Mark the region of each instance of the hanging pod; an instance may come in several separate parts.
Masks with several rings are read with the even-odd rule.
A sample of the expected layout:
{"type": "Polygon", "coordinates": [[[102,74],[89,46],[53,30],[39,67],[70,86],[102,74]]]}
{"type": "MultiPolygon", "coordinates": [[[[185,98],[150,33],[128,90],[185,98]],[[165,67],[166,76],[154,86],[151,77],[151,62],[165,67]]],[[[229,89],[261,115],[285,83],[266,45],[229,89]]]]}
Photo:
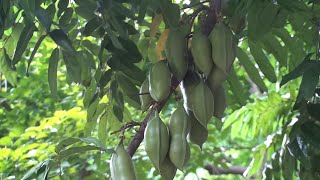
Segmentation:
{"type": "Polygon", "coordinates": [[[202,124],[202,126],[206,127],[208,122],[211,118],[213,116],[214,102],[214,98],[212,93],[209,87],[202,81],[200,81],[200,82],[193,90],[191,100],[192,111],[197,120],[202,124]]]}
{"type": "Polygon", "coordinates": [[[234,39],[233,34],[229,27],[228,27],[223,23],[220,22],[216,24],[215,25],[209,36],[209,39],[211,43],[212,51],[211,51],[214,64],[219,68],[226,74],[228,74],[233,63],[235,59],[235,47],[236,47],[234,39]]]}
{"type": "Polygon", "coordinates": [[[160,102],[167,98],[169,96],[171,88],[171,74],[166,62],[164,61],[157,61],[151,69],[149,76],[149,91],[151,96],[155,101],[160,102]]]}
{"type": "Polygon", "coordinates": [[[204,73],[204,74],[207,78],[209,74],[210,73],[213,66],[213,62],[211,56],[211,45],[209,40],[208,37],[200,32],[195,32],[192,37],[191,44],[191,50],[193,58],[194,63],[198,70],[204,73]]]}
{"type": "Polygon", "coordinates": [[[183,96],[184,106],[185,110],[191,110],[191,97],[193,90],[200,81],[200,77],[195,72],[189,71],[188,71],[185,77],[181,83],[180,86],[181,91],[183,96]]]}
{"type": "Polygon", "coordinates": [[[171,72],[175,76],[177,80],[181,81],[184,77],[187,72],[188,66],[188,62],[185,56],[185,52],[187,48],[186,40],[185,35],[181,30],[177,29],[178,30],[171,30],[169,33],[168,38],[166,44],[166,54],[171,72]]]}
{"type": "Polygon", "coordinates": [[[148,156],[156,168],[159,169],[160,164],[162,163],[169,150],[169,133],[167,127],[160,118],[158,112],[155,112],[155,116],[150,121],[147,125],[146,127],[144,137],[145,135],[145,150],[148,156]]]}
{"type": "Polygon", "coordinates": [[[221,119],[223,116],[223,114],[227,106],[226,97],[225,89],[224,89],[223,85],[219,85],[213,92],[214,97],[214,116],[219,119],[221,119]]]}
{"type": "Polygon", "coordinates": [[[213,90],[215,89],[222,84],[223,84],[223,83],[227,78],[227,74],[226,74],[219,68],[215,66],[215,67],[212,68],[212,70],[209,75],[206,82],[209,82],[207,83],[210,89],[213,90]]]}
{"type": "Polygon", "coordinates": [[[141,110],[144,111],[146,111],[149,107],[153,100],[149,92],[149,81],[150,80],[146,79],[141,86],[139,93],[140,93],[141,110]]]}
{"type": "Polygon", "coordinates": [[[170,139],[169,156],[171,161],[178,169],[182,170],[185,163],[185,159],[187,148],[187,141],[186,137],[188,133],[189,120],[188,116],[183,107],[184,106],[179,106],[172,114],[170,118],[168,126],[171,140],[170,139]]]}
{"type": "Polygon", "coordinates": [[[202,125],[195,117],[191,111],[188,112],[188,113],[191,125],[190,131],[188,135],[188,138],[192,143],[197,144],[201,150],[203,145],[207,140],[208,136],[208,132],[207,128],[202,125]]]}
{"type": "Polygon", "coordinates": [[[169,156],[168,154],[160,165],[159,170],[160,174],[164,180],[173,180],[173,178],[174,178],[176,174],[177,168],[171,161],[169,157],[169,156]]]}
{"type": "Polygon", "coordinates": [[[111,176],[113,180],[135,180],[137,179],[136,176],[133,163],[129,155],[125,149],[122,143],[120,143],[115,149],[115,153],[112,154],[110,165],[111,176]]]}

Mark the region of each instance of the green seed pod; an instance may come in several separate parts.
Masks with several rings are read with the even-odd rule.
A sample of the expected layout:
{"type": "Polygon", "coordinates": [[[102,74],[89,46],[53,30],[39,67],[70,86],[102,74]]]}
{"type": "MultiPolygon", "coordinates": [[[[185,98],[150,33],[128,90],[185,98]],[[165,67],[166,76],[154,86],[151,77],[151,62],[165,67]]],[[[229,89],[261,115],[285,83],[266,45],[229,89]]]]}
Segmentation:
{"type": "Polygon", "coordinates": [[[193,91],[193,90],[200,81],[200,77],[194,72],[190,71],[188,71],[185,77],[182,82],[181,81],[180,87],[183,97],[184,102],[184,106],[186,110],[191,110],[191,95],[193,91]]]}
{"type": "Polygon", "coordinates": [[[191,142],[198,145],[200,148],[201,149],[202,149],[202,145],[206,142],[208,137],[208,133],[207,128],[202,125],[195,117],[191,111],[188,112],[191,125],[191,128],[188,137],[191,142]]]}
{"type": "Polygon", "coordinates": [[[177,169],[175,166],[170,160],[169,156],[167,155],[161,164],[159,168],[159,171],[161,175],[164,180],[173,180],[174,176],[175,177],[177,169]]]}
{"type": "Polygon", "coordinates": [[[211,72],[208,77],[206,82],[209,82],[207,83],[209,87],[212,91],[219,86],[226,80],[227,76],[227,74],[225,74],[222,70],[217,67],[213,67],[211,72]]]}
{"type": "Polygon", "coordinates": [[[223,114],[227,106],[226,97],[226,95],[224,87],[221,85],[220,85],[213,91],[214,99],[214,116],[219,119],[221,119],[223,116],[223,114]]]}
{"type": "Polygon", "coordinates": [[[116,152],[112,154],[110,166],[111,176],[113,180],[135,180],[137,179],[136,176],[133,163],[129,155],[125,149],[122,143],[121,143],[116,147],[115,151],[116,152]]]}
{"type": "Polygon", "coordinates": [[[159,61],[155,63],[150,72],[149,77],[149,91],[151,96],[155,101],[160,102],[167,98],[169,96],[171,88],[171,74],[166,62],[164,61],[159,61]]]}
{"type": "Polygon", "coordinates": [[[185,37],[183,32],[179,30],[173,30],[169,33],[168,38],[166,44],[166,55],[168,59],[170,69],[173,74],[176,78],[177,80],[181,81],[184,77],[187,71],[188,67],[188,62],[186,58],[185,57],[185,52],[187,48],[187,45],[185,37]]]}
{"type": "Polygon", "coordinates": [[[211,118],[213,116],[214,102],[214,98],[212,93],[210,89],[204,82],[200,81],[200,82],[194,89],[192,93],[191,101],[192,109],[194,115],[199,122],[205,127],[206,127],[208,122],[211,118]]]}
{"type": "Polygon", "coordinates": [[[236,54],[235,51],[235,44],[233,34],[229,27],[228,27],[223,23],[217,23],[214,27],[212,31],[209,36],[209,39],[211,43],[212,47],[212,58],[215,65],[219,68],[226,74],[228,74],[233,63],[235,59],[236,54]]]}
{"type": "Polygon", "coordinates": [[[186,152],[187,141],[186,138],[188,131],[188,126],[189,122],[188,116],[183,107],[181,106],[180,106],[173,112],[171,116],[169,122],[169,126],[168,124],[171,139],[169,151],[169,156],[171,161],[175,166],[181,170],[183,169],[186,152]]]}
{"type": "Polygon", "coordinates": [[[169,150],[169,135],[167,127],[162,121],[159,116],[158,112],[156,112],[154,118],[150,120],[150,121],[147,125],[144,136],[145,136],[145,150],[150,159],[156,168],[159,169],[160,164],[162,163],[169,150]]]}
{"type": "Polygon", "coordinates": [[[148,93],[149,93],[149,82],[147,78],[143,83],[141,87],[139,92],[140,94],[141,109],[142,111],[146,111],[149,107],[153,100],[150,94],[145,94],[148,93]]]}
{"type": "Polygon", "coordinates": [[[177,134],[185,137],[187,135],[188,131],[188,127],[190,122],[189,121],[188,115],[183,107],[184,106],[179,106],[172,114],[170,118],[168,126],[170,134],[170,135],[174,135],[177,134]]]}
{"type": "Polygon", "coordinates": [[[213,62],[211,58],[211,45],[209,40],[208,37],[200,32],[197,32],[193,34],[191,42],[191,50],[195,66],[202,72],[203,72],[206,77],[208,77],[209,73],[210,73],[213,66],[213,62]]]}

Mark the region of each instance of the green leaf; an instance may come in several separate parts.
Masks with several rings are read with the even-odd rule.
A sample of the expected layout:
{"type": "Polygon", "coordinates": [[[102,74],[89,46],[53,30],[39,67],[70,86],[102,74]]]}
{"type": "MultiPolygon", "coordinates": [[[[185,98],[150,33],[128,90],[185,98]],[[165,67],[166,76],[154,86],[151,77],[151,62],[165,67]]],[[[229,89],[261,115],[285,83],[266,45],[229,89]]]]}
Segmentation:
{"type": "Polygon", "coordinates": [[[279,63],[279,65],[287,68],[288,62],[288,51],[287,47],[281,45],[281,44],[277,38],[273,35],[270,33],[266,35],[265,35],[263,39],[262,40],[263,45],[264,49],[270,53],[272,53],[276,59],[279,63]]]}
{"type": "Polygon", "coordinates": [[[35,23],[31,23],[27,25],[26,25],[22,31],[19,38],[16,49],[12,62],[12,64],[13,66],[19,62],[21,58],[29,43],[30,39],[31,39],[36,28],[34,24],[35,23]]]}
{"type": "Polygon", "coordinates": [[[122,60],[116,57],[112,57],[109,61],[108,59],[108,64],[111,68],[115,70],[119,70],[123,72],[128,78],[130,78],[133,83],[138,86],[141,86],[146,77],[145,73],[139,68],[135,65],[133,64],[129,64],[126,62],[122,62],[122,60]]]}
{"type": "Polygon", "coordinates": [[[82,33],[83,33],[84,36],[88,36],[90,35],[97,29],[101,26],[101,20],[97,17],[93,17],[95,18],[90,19],[86,24],[82,33]]]}
{"type": "Polygon", "coordinates": [[[61,151],[62,150],[69,146],[78,142],[80,142],[80,139],[78,138],[68,137],[70,138],[66,138],[62,140],[61,140],[58,144],[57,146],[56,144],[55,151],[58,155],[61,151]]]}
{"type": "Polygon", "coordinates": [[[49,17],[50,21],[52,21],[52,18],[53,20],[56,12],[56,8],[54,3],[52,3],[47,7],[46,11],[49,17]]]}
{"type": "Polygon", "coordinates": [[[116,16],[111,16],[110,23],[115,30],[119,35],[121,37],[125,39],[129,38],[128,37],[128,35],[127,30],[126,32],[123,24],[125,24],[120,20],[115,17],[116,16]]]}
{"type": "Polygon", "coordinates": [[[55,97],[57,96],[57,73],[58,63],[60,59],[59,56],[59,50],[60,49],[56,48],[52,51],[49,61],[48,70],[48,80],[51,93],[52,96],[55,97]]]}
{"type": "Polygon", "coordinates": [[[45,38],[47,35],[47,34],[41,36],[40,37],[35,45],[30,57],[29,56],[28,63],[26,73],[27,76],[29,76],[29,71],[30,65],[36,53],[42,42],[45,38]]]}
{"type": "Polygon", "coordinates": [[[76,0],[75,2],[79,5],[75,10],[77,14],[84,18],[88,20],[93,19],[91,18],[95,17],[95,11],[97,8],[97,2],[94,0],[76,0]]]}
{"type": "Polygon", "coordinates": [[[99,46],[98,46],[92,42],[88,40],[83,40],[81,43],[81,45],[85,46],[92,54],[98,54],[100,50],[99,46]]]}
{"type": "Polygon", "coordinates": [[[129,35],[134,35],[138,33],[139,33],[139,31],[135,29],[136,28],[132,25],[128,23],[124,23],[123,25],[124,27],[127,31],[129,35]]]}
{"type": "Polygon", "coordinates": [[[101,77],[99,83],[99,87],[103,88],[110,82],[113,72],[110,68],[109,70],[105,71],[101,77]]]}
{"type": "Polygon", "coordinates": [[[171,29],[175,29],[178,28],[180,19],[180,8],[178,4],[174,4],[169,2],[170,1],[160,1],[160,5],[162,13],[164,17],[165,22],[171,29]]]}
{"type": "Polygon", "coordinates": [[[266,146],[263,144],[256,148],[257,149],[255,153],[254,151],[254,155],[252,160],[249,166],[249,171],[246,177],[247,178],[249,179],[257,175],[258,171],[259,171],[261,166],[262,166],[265,154],[267,151],[266,146]]]}
{"type": "Polygon", "coordinates": [[[73,46],[72,47],[72,43],[67,34],[63,32],[63,31],[59,29],[54,29],[56,30],[51,31],[49,34],[51,38],[52,38],[55,43],[65,50],[72,53],[75,53],[75,50],[73,46]]]}
{"type": "Polygon", "coordinates": [[[13,143],[12,139],[10,138],[12,137],[6,136],[2,137],[0,139],[0,145],[3,146],[11,146],[13,143]]]}
{"type": "Polygon", "coordinates": [[[116,117],[118,121],[123,122],[123,108],[120,106],[116,104],[114,104],[113,107],[113,112],[116,117]]]}
{"type": "Polygon", "coordinates": [[[87,144],[93,144],[101,148],[103,148],[103,145],[101,143],[101,141],[100,141],[94,137],[87,137],[83,138],[79,138],[79,140],[87,144]]]}
{"type": "Polygon", "coordinates": [[[262,92],[267,92],[268,90],[267,86],[266,86],[261,77],[258,70],[250,60],[250,59],[248,56],[241,48],[237,47],[236,54],[239,61],[243,66],[246,71],[247,72],[249,76],[252,80],[259,88],[262,92]]]}
{"type": "Polygon", "coordinates": [[[103,148],[103,146],[99,140],[93,137],[77,138],[69,137],[60,141],[58,145],[56,145],[55,150],[56,153],[58,154],[67,147],[76,143],[81,142],[82,142],[89,145],[92,144],[93,144],[98,147],[103,148]]]}
{"type": "Polygon", "coordinates": [[[73,55],[66,51],[62,51],[63,57],[67,70],[68,75],[71,81],[77,83],[81,83],[81,67],[77,59],[77,57],[73,56],[73,55]]]}
{"type": "Polygon", "coordinates": [[[123,95],[120,90],[119,92],[118,86],[118,82],[115,80],[111,82],[110,88],[112,96],[113,112],[117,119],[121,122],[122,122],[123,118],[123,114],[124,104],[123,95]]]}
{"type": "Polygon", "coordinates": [[[69,4],[69,0],[60,0],[58,4],[58,12],[57,16],[60,17],[62,13],[66,11],[69,4]]]}
{"type": "MultiPolygon", "coordinates": [[[[38,19],[41,25],[45,28],[47,32],[50,32],[50,28],[52,23],[52,19],[48,13],[47,11],[49,10],[46,10],[41,7],[40,7],[38,8],[37,8],[36,12],[36,16],[38,19]]],[[[49,5],[48,9],[50,7],[49,5]]]]}
{"type": "Polygon", "coordinates": [[[67,8],[64,12],[62,16],[61,16],[59,21],[59,25],[64,26],[68,25],[68,24],[72,18],[73,12],[73,8],[67,8]]]}
{"type": "Polygon", "coordinates": [[[228,77],[227,76],[227,81],[230,86],[231,90],[236,98],[239,104],[243,106],[245,105],[247,100],[249,99],[249,95],[245,92],[245,89],[241,83],[239,79],[233,66],[232,66],[230,70],[230,73],[228,77]]]}
{"type": "Polygon", "coordinates": [[[107,127],[107,131],[110,132],[118,130],[123,125],[117,118],[113,112],[113,104],[111,103],[109,103],[106,108],[106,113],[110,114],[107,116],[110,117],[106,120],[108,120],[107,127]]]}
{"type": "Polygon", "coordinates": [[[35,14],[34,15],[35,9],[35,1],[25,0],[20,0],[19,3],[19,4],[22,8],[24,11],[24,12],[27,16],[27,17],[31,23],[34,20],[35,14]]]}
{"type": "Polygon", "coordinates": [[[292,174],[293,176],[294,169],[296,165],[296,160],[289,152],[287,148],[286,149],[285,147],[284,152],[282,156],[282,167],[283,175],[284,179],[292,179],[292,174]]]}
{"type": "Polygon", "coordinates": [[[312,144],[315,148],[319,149],[320,147],[320,126],[317,124],[313,122],[307,122],[303,124],[302,123],[301,128],[302,134],[304,135],[306,140],[312,144]]]}
{"type": "Polygon", "coordinates": [[[261,71],[270,82],[274,83],[278,80],[277,79],[274,68],[273,67],[269,60],[264,53],[261,47],[257,44],[251,41],[249,41],[250,51],[254,59],[258,65],[261,71]]]}
{"type": "Polygon", "coordinates": [[[314,53],[309,53],[304,59],[302,63],[298,65],[295,69],[283,77],[282,82],[281,80],[280,86],[282,86],[288,82],[301,76],[307,71],[314,66],[318,66],[319,63],[315,61],[310,61],[310,59],[313,54],[314,53]]]}
{"type": "Polygon", "coordinates": [[[132,40],[128,39],[124,39],[120,37],[119,36],[118,40],[122,47],[121,49],[117,48],[113,42],[112,40],[112,43],[107,43],[105,48],[114,54],[112,55],[115,56],[123,61],[126,61],[127,64],[132,63],[137,63],[141,61],[142,60],[142,56],[137,46],[132,40]]]}
{"type": "Polygon", "coordinates": [[[141,0],[140,2],[140,6],[138,16],[138,20],[140,24],[142,21],[143,21],[146,14],[148,5],[150,1],[148,0],[141,0]]]}
{"type": "Polygon", "coordinates": [[[81,81],[83,85],[88,86],[90,84],[91,78],[91,68],[89,60],[85,58],[84,57],[82,54],[77,52],[76,56],[76,60],[77,60],[80,66],[81,76],[81,81]]]}
{"type": "Polygon", "coordinates": [[[131,19],[134,20],[138,19],[135,15],[135,13],[130,9],[125,6],[121,3],[117,3],[113,2],[114,13],[118,15],[121,15],[131,19]]]}
{"type": "Polygon", "coordinates": [[[119,84],[121,88],[124,93],[126,99],[130,101],[127,101],[129,105],[130,105],[137,109],[140,109],[141,105],[140,106],[139,89],[130,81],[131,80],[124,75],[122,74],[117,74],[117,77],[116,75],[119,84]]]}
{"type": "MultiPolygon", "coordinates": [[[[87,122],[85,126],[85,134],[86,136],[90,135],[95,128],[96,124],[97,124],[97,120],[102,114],[105,110],[107,106],[107,104],[105,103],[96,104],[97,100],[93,101],[92,101],[91,105],[88,109],[87,112],[87,122]],[[88,118],[88,113],[91,113],[91,119],[89,116],[88,118]],[[91,107],[93,108],[90,108],[91,107]]],[[[94,98],[95,100],[95,97],[94,98]]]]}
{"type": "Polygon", "coordinates": [[[2,48],[0,51],[2,51],[2,53],[0,57],[0,72],[2,72],[6,78],[11,84],[16,85],[17,83],[17,73],[12,69],[11,64],[11,60],[8,55],[5,48],[2,48]]]}
{"type": "Polygon", "coordinates": [[[58,154],[58,158],[61,159],[66,158],[66,157],[80,153],[83,153],[88,151],[97,150],[101,151],[102,149],[100,147],[88,145],[87,146],[73,147],[70,148],[62,151],[58,154]]]}
{"type": "Polygon", "coordinates": [[[304,73],[303,76],[300,86],[298,95],[297,102],[301,102],[302,99],[306,100],[310,100],[314,95],[316,87],[319,81],[319,68],[314,68],[314,67],[304,73]]]}
{"type": "Polygon", "coordinates": [[[283,42],[288,49],[291,53],[289,61],[289,68],[290,72],[293,68],[295,68],[301,63],[305,56],[304,46],[303,41],[299,39],[295,36],[292,37],[290,33],[285,29],[284,28],[282,29],[277,29],[273,30],[273,32],[276,36],[280,37],[283,42]]]}
{"type": "Polygon", "coordinates": [[[310,115],[318,121],[320,121],[320,113],[319,108],[320,110],[320,105],[319,103],[315,104],[309,103],[307,105],[307,110],[310,115]]]}
{"type": "Polygon", "coordinates": [[[51,159],[46,159],[45,161],[41,162],[34,166],[25,174],[24,175],[21,180],[26,180],[30,178],[34,175],[35,175],[38,170],[44,166],[48,165],[49,161],[51,161],[51,159]]]}
{"type": "Polygon", "coordinates": [[[248,37],[253,40],[258,40],[262,38],[266,34],[271,31],[272,25],[278,12],[278,5],[277,7],[274,3],[267,1],[251,1],[251,4],[249,4],[248,9],[248,37]]]}
{"type": "Polygon", "coordinates": [[[96,113],[97,107],[99,103],[99,98],[98,93],[96,93],[91,100],[87,109],[87,121],[95,121],[95,118],[93,118],[96,113]]]}
{"type": "Polygon", "coordinates": [[[287,146],[288,146],[288,149],[293,156],[294,154],[294,157],[300,160],[303,164],[308,165],[310,162],[308,158],[308,149],[309,151],[307,144],[305,142],[304,138],[299,135],[295,136],[297,137],[291,139],[287,146]]]}
{"type": "Polygon", "coordinates": [[[85,60],[89,62],[87,63],[91,65],[89,66],[93,69],[96,69],[96,63],[95,59],[93,55],[89,50],[83,49],[82,51],[81,49],[81,54],[85,60]]]}
{"type": "Polygon", "coordinates": [[[107,123],[109,118],[110,120],[110,113],[106,112],[100,117],[100,118],[98,126],[98,135],[99,139],[103,145],[105,145],[107,141],[107,134],[108,136],[107,129],[107,123]]]}
{"type": "Polygon", "coordinates": [[[107,36],[110,38],[113,45],[115,47],[119,49],[120,49],[124,50],[123,46],[118,39],[115,34],[110,27],[111,26],[109,26],[105,28],[107,33],[107,36]]]}
{"type": "Polygon", "coordinates": [[[97,85],[95,80],[93,79],[92,79],[89,87],[86,89],[85,94],[83,100],[84,107],[88,108],[87,107],[91,104],[89,104],[96,93],[97,91],[97,85]]]}

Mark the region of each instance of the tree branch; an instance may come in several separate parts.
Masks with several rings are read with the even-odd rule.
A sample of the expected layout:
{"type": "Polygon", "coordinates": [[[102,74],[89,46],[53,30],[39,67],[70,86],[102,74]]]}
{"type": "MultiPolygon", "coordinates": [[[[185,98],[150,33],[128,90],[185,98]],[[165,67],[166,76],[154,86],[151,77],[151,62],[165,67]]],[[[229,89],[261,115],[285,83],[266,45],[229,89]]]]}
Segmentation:
{"type": "Polygon", "coordinates": [[[170,94],[165,100],[158,104],[155,108],[150,110],[142,122],[141,122],[139,130],[138,130],[133,139],[128,146],[127,150],[129,155],[132,157],[143,140],[144,138],[144,132],[148,122],[154,113],[156,111],[160,112],[172,94],[179,84],[181,82],[177,81],[173,76],[171,83],[172,82],[171,87],[172,85],[172,89],[170,94]]]}
{"type": "MultiPolygon", "coordinates": [[[[166,99],[160,103],[154,108],[150,110],[144,119],[141,123],[141,125],[139,129],[136,133],[133,139],[128,146],[127,149],[128,154],[132,157],[140,145],[144,138],[144,132],[148,122],[150,118],[154,113],[156,111],[160,112],[172,94],[179,84],[180,82],[174,78],[172,78],[172,83],[171,85],[172,89],[170,94],[167,99],[166,99]]],[[[204,20],[202,24],[202,29],[204,29],[203,31],[207,36],[211,32],[217,20],[216,18],[216,14],[214,10],[214,7],[209,7],[213,10],[209,11],[207,16],[204,20]]],[[[187,56],[186,59],[192,59],[191,53],[189,51],[186,56],[187,56]]]]}

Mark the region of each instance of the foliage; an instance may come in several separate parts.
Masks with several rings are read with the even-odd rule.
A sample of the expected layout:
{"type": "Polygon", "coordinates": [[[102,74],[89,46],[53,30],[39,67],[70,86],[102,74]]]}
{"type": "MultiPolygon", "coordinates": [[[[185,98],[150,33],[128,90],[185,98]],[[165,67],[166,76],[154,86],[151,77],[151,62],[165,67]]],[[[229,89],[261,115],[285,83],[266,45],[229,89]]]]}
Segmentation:
{"type": "MultiPolygon", "coordinates": [[[[132,137],[138,134],[136,125],[143,126],[147,124],[148,114],[141,112],[139,94],[139,88],[147,77],[150,69],[155,62],[166,58],[165,47],[168,34],[172,31],[182,27],[182,32],[191,37],[192,33],[200,29],[208,34],[217,22],[225,23],[232,30],[237,42],[237,57],[223,85],[227,91],[228,108],[225,112],[222,122],[214,117],[209,121],[208,128],[209,136],[201,151],[197,146],[191,145],[191,159],[183,172],[179,171],[176,178],[188,177],[212,178],[205,167],[208,163],[226,169],[235,164],[247,167],[244,177],[260,179],[282,178],[319,179],[319,166],[316,162],[319,158],[319,91],[318,87],[319,73],[319,41],[319,18],[320,5],[319,1],[293,0],[255,0],[204,1],[194,0],[186,2],[163,0],[123,0],[119,1],[107,0],[79,0],[71,1],[55,0],[19,1],[1,0],[0,5],[0,91],[0,124],[0,161],[1,176],[14,178],[49,177],[67,178],[71,176],[91,178],[104,178],[110,176],[109,161],[114,148],[123,137],[125,146],[129,148],[132,137]],[[129,130],[123,130],[127,125],[129,130]],[[217,5],[221,2],[221,9],[217,5]]],[[[139,179],[152,178],[161,178],[146,155],[143,142],[141,147],[134,150],[133,162],[139,179]]],[[[181,92],[178,88],[162,105],[161,118],[167,123],[171,114],[180,103],[181,92]]],[[[224,178],[240,178],[240,175],[228,175],[224,178]]]]}

